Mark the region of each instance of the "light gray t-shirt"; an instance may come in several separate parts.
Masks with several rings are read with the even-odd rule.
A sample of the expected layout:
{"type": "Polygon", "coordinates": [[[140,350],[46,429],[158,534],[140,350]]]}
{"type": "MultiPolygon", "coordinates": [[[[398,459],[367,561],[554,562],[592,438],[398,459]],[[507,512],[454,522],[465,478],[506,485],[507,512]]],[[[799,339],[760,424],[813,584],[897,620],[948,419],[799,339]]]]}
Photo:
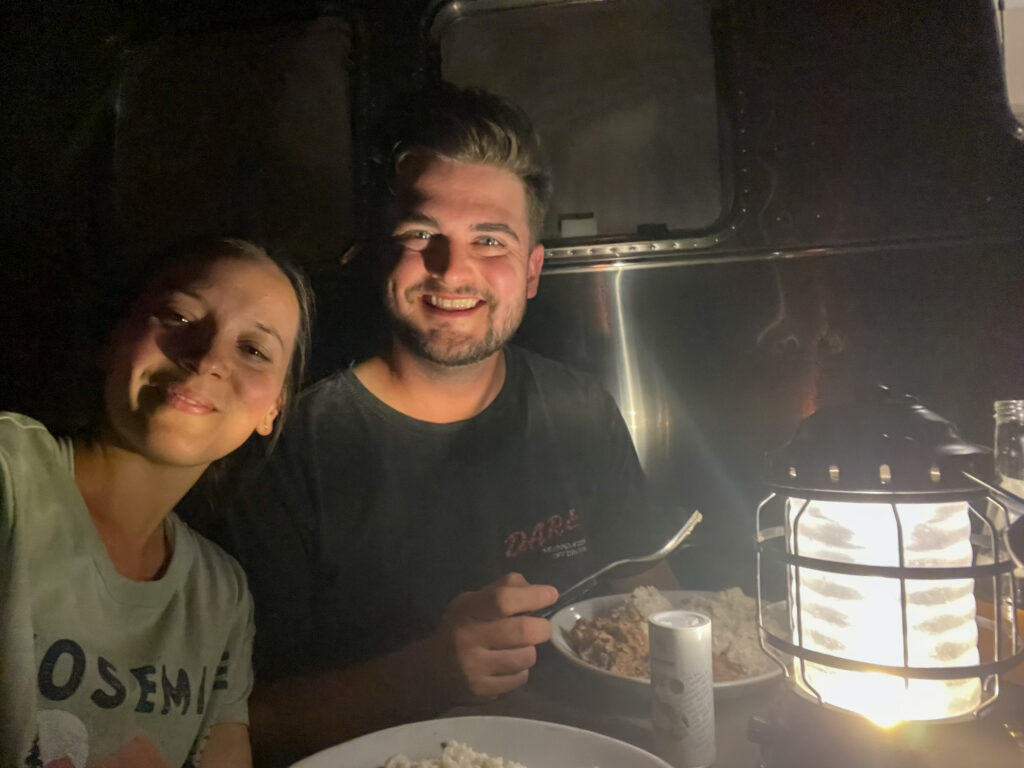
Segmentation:
{"type": "Polygon", "coordinates": [[[42,766],[65,757],[76,768],[94,766],[144,733],[171,767],[191,764],[209,728],[216,723],[248,723],[247,698],[251,688],[252,605],[242,570],[234,560],[171,514],[168,519],[175,552],[164,576],[156,581],[134,581],[117,574],[95,529],[73,477],[71,441],[56,440],[41,424],[21,415],[0,412],[0,766],[42,766]]]}

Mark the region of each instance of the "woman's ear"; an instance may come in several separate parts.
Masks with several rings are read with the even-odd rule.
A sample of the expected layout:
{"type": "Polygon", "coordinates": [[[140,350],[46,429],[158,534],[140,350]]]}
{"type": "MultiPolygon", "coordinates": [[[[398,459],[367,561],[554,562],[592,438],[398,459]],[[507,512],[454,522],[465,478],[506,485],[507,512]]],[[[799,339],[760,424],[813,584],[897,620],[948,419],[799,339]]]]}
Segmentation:
{"type": "Polygon", "coordinates": [[[284,402],[285,396],[283,393],[277,399],[274,405],[266,412],[256,428],[257,433],[264,437],[268,436],[272,433],[275,419],[279,414],[284,402]]]}

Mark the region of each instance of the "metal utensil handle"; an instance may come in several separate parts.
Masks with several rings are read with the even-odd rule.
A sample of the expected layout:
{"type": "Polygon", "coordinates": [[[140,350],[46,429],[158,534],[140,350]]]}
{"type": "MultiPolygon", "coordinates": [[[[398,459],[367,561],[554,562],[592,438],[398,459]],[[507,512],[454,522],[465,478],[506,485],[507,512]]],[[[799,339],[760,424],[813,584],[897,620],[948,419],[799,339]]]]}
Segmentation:
{"type": "Polygon", "coordinates": [[[552,616],[564,607],[576,601],[584,596],[592,590],[596,585],[599,578],[595,575],[577,584],[560,594],[559,598],[551,605],[537,612],[533,615],[546,619],[552,616]]]}
{"type": "Polygon", "coordinates": [[[581,598],[595,586],[599,578],[606,573],[623,565],[656,561],[668,556],[673,551],[687,538],[702,520],[701,512],[695,510],[677,533],[659,549],[645,556],[618,560],[606,565],[562,592],[553,604],[543,609],[530,613],[529,615],[547,619],[562,608],[581,598]]]}

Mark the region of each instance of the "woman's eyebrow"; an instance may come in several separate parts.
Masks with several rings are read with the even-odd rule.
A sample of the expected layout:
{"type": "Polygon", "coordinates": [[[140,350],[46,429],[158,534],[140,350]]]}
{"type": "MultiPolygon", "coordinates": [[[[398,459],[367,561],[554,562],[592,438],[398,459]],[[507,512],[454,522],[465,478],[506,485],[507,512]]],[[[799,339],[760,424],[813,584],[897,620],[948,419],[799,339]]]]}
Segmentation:
{"type": "Polygon", "coordinates": [[[276,330],[262,323],[258,322],[255,324],[258,329],[271,336],[277,339],[283,349],[285,346],[283,340],[276,330]]]}

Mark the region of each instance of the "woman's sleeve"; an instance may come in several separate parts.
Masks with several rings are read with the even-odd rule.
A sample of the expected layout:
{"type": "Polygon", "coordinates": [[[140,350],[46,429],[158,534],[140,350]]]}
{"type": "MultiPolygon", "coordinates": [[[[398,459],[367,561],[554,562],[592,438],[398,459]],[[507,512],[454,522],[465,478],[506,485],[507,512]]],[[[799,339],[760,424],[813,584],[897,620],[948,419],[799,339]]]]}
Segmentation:
{"type": "Polygon", "coordinates": [[[36,734],[34,673],[35,664],[31,625],[31,613],[27,579],[20,571],[15,544],[15,496],[12,475],[12,447],[7,439],[5,425],[0,425],[0,765],[9,766],[20,765],[36,734]]]}

